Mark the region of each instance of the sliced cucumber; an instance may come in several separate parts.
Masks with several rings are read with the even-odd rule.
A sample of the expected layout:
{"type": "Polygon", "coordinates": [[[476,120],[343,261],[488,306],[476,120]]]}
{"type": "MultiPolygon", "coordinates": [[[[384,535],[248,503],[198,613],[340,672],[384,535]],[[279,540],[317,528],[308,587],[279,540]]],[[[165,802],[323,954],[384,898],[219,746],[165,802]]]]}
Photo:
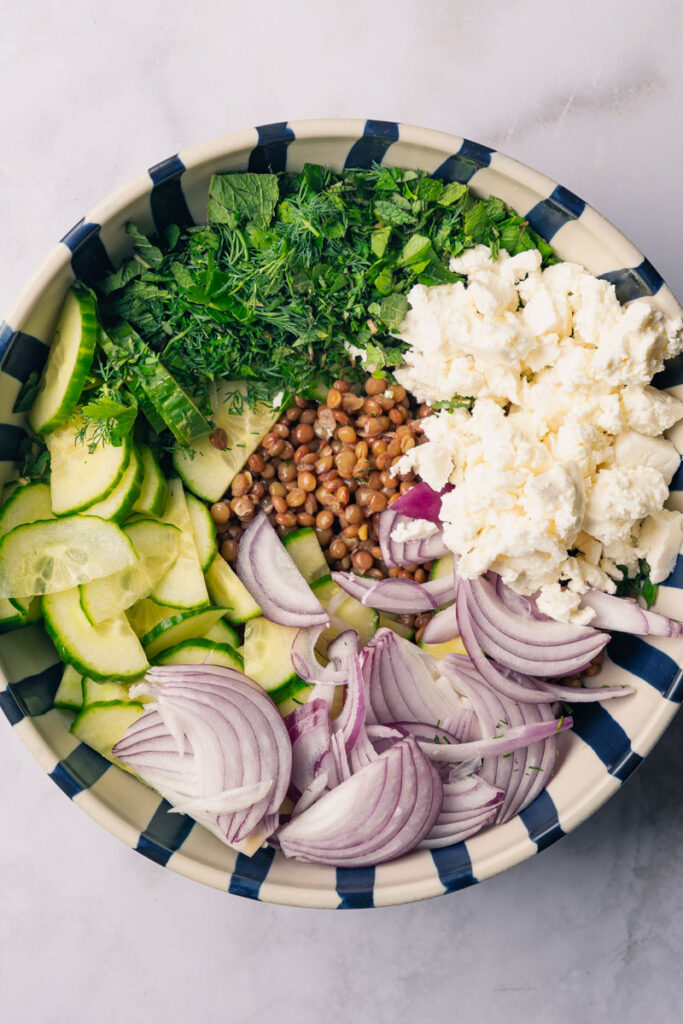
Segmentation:
{"type": "Polygon", "coordinates": [[[121,702],[116,703],[92,704],[80,712],[72,724],[70,730],[79,740],[111,760],[116,760],[112,754],[112,749],[123,737],[127,730],[145,710],[143,704],[138,702],[121,702]]]}
{"type": "Polygon", "coordinates": [[[82,610],[78,588],[44,596],[42,603],[43,614],[46,628],[53,641],[62,660],[72,665],[85,676],[100,680],[107,680],[113,677],[122,680],[131,679],[142,674],[149,665],[140,642],[123,613],[96,625],[91,624],[82,610]]]}
{"type": "Polygon", "coordinates": [[[432,644],[420,642],[419,646],[427,653],[439,660],[450,654],[467,654],[467,652],[461,638],[458,636],[449,641],[436,644],[432,644]]]}
{"type": "Polygon", "coordinates": [[[116,681],[107,681],[99,682],[87,677],[82,677],[82,708],[95,704],[128,702],[129,683],[128,686],[116,681]]]}
{"type": "Polygon", "coordinates": [[[8,597],[50,593],[70,589],[96,578],[109,575],[135,563],[137,558],[131,542],[123,531],[113,523],[94,517],[72,516],[17,527],[0,540],[0,596],[8,597]]]}
{"type": "Polygon", "coordinates": [[[138,556],[138,560],[132,565],[110,576],[93,580],[81,587],[81,606],[92,623],[100,622],[129,608],[136,602],[148,596],[154,585],[167,573],[177,556],[180,544],[180,530],[170,524],[148,519],[141,519],[122,527],[138,556]]]}
{"type": "Polygon", "coordinates": [[[449,554],[437,559],[433,564],[430,574],[430,580],[438,579],[453,574],[453,555],[449,554]]]}
{"type": "Polygon", "coordinates": [[[154,658],[163,651],[180,643],[185,640],[200,638],[222,617],[224,609],[210,608],[198,610],[160,606],[150,599],[140,602],[127,612],[128,619],[136,633],[140,638],[148,658],[154,658]]]}
{"type": "Polygon", "coordinates": [[[311,527],[304,527],[289,534],[283,538],[283,542],[296,566],[309,584],[321,578],[329,576],[329,567],[321,547],[314,531],[311,527]]]}
{"type": "Polygon", "coordinates": [[[4,632],[21,627],[26,623],[26,617],[24,611],[7,598],[0,598],[0,632],[4,632]]]}
{"type": "Polygon", "coordinates": [[[98,334],[95,301],[89,292],[73,289],[68,292],[57,322],[54,336],[36,399],[29,414],[29,422],[32,429],[39,433],[48,433],[66,422],[76,407],[91,366],[98,334]]]}
{"type": "MultiPolygon", "coordinates": [[[[281,716],[285,717],[298,707],[304,704],[309,700],[314,688],[299,679],[292,684],[291,688],[287,686],[280,690],[268,694],[277,705],[281,716]]],[[[345,687],[338,687],[343,691],[345,687]]]]}
{"type": "Polygon", "coordinates": [[[18,526],[55,518],[52,510],[50,488],[47,483],[31,483],[15,488],[0,509],[0,537],[18,526]]]}
{"type": "Polygon", "coordinates": [[[223,619],[218,620],[204,635],[206,639],[221,643],[227,644],[236,649],[240,646],[241,642],[237,631],[223,619]]]}
{"type": "Polygon", "coordinates": [[[238,624],[243,623],[261,614],[261,610],[229,565],[221,556],[217,555],[212,562],[206,574],[206,582],[212,603],[223,608],[225,618],[230,622],[238,624]]]}
{"type": "MultiPolygon", "coordinates": [[[[322,631],[315,648],[321,655],[325,656],[330,642],[343,631],[339,626],[353,629],[359,634],[359,646],[364,647],[374,635],[379,626],[379,613],[375,610],[368,607],[349,595],[341,603],[333,612],[333,621],[322,631]]],[[[330,599],[340,588],[328,577],[324,577],[310,585],[312,589],[325,608],[330,599]]]]}
{"type": "Polygon", "coordinates": [[[398,635],[408,640],[412,640],[416,630],[402,622],[396,615],[389,613],[380,613],[378,628],[389,628],[398,635]]]}
{"type": "Polygon", "coordinates": [[[211,392],[211,403],[213,418],[217,427],[225,430],[228,438],[228,447],[222,451],[215,448],[207,436],[192,446],[191,452],[178,447],[174,454],[174,465],[187,487],[202,499],[213,502],[221,498],[238,472],[283,411],[262,403],[252,409],[243,401],[248,387],[244,382],[222,381],[214,385],[211,392]],[[242,398],[235,404],[241,408],[239,412],[231,411],[236,390],[242,398]]]}
{"type": "Polygon", "coordinates": [[[245,626],[244,655],[244,673],[265,689],[274,701],[279,704],[309,688],[294,670],[291,658],[291,648],[298,631],[296,627],[280,626],[260,616],[249,621],[245,626]]]}
{"type": "Polygon", "coordinates": [[[142,404],[149,403],[182,445],[191,445],[211,431],[211,426],[188,394],[184,391],[141,337],[129,324],[122,322],[110,329],[99,339],[106,353],[116,357],[122,349],[136,356],[133,374],[127,385],[142,404]]]}
{"type": "Polygon", "coordinates": [[[192,524],[184,491],[180,480],[176,479],[169,482],[169,497],[164,516],[165,521],[177,527],[180,532],[178,556],[168,572],[155,585],[150,595],[155,602],[177,608],[197,608],[209,605],[209,597],[193,535],[192,524]]]}
{"type": "Polygon", "coordinates": [[[132,512],[161,517],[165,509],[168,497],[168,484],[149,446],[141,445],[139,451],[144,471],[144,475],[139,495],[133,507],[132,512]]]}
{"type": "Polygon", "coordinates": [[[78,711],[82,708],[83,699],[82,684],[83,676],[71,665],[65,665],[62,677],[54,699],[54,706],[69,710],[78,711]]]}
{"type": "Polygon", "coordinates": [[[48,435],[46,439],[51,458],[51,474],[50,481],[52,509],[57,516],[84,510],[97,502],[101,502],[111,494],[120,482],[130,461],[132,447],[130,441],[126,439],[118,448],[111,444],[98,443],[91,453],[88,445],[94,442],[94,426],[87,427],[82,441],[77,437],[83,421],[74,418],[48,435]]]}
{"type": "Polygon", "coordinates": [[[187,494],[186,497],[188,510],[191,522],[194,539],[202,570],[205,573],[218,553],[216,538],[216,528],[207,506],[192,494],[187,494]]]}
{"type": "Polygon", "coordinates": [[[85,514],[97,516],[117,522],[121,522],[128,517],[139,495],[143,479],[144,470],[142,461],[134,447],[132,447],[130,461],[119,483],[107,498],[88,507],[85,514]]]}
{"type": "Polygon", "coordinates": [[[164,651],[155,659],[155,663],[161,665],[194,664],[205,664],[230,668],[242,672],[244,668],[242,655],[231,646],[202,638],[197,638],[184,641],[164,651]]]}

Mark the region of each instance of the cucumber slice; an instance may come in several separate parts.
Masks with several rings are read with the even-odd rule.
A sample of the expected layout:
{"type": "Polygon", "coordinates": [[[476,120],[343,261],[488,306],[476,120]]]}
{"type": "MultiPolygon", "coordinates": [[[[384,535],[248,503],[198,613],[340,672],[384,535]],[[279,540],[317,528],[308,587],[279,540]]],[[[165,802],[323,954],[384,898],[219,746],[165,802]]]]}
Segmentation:
{"type": "Polygon", "coordinates": [[[0,540],[0,597],[46,594],[69,589],[96,578],[109,575],[135,563],[137,559],[132,544],[124,532],[116,524],[94,517],[72,516],[17,527],[0,540]]]}
{"type": "Polygon", "coordinates": [[[140,602],[127,612],[128,619],[136,633],[140,638],[148,658],[155,658],[163,651],[186,640],[200,638],[222,617],[224,610],[219,608],[195,609],[173,608],[158,605],[152,599],[140,602]]]}
{"type": "Polygon", "coordinates": [[[95,704],[112,703],[126,703],[129,699],[128,692],[130,687],[115,681],[99,682],[87,677],[82,677],[82,708],[95,704]]]}
{"type": "Polygon", "coordinates": [[[294,671],[291,659],[291,647],[299,629],[278,625],[260,616],[249,621],[245,627],[244,654],[244,673],[255,681],[279,704],[311,688],[294,671]]]}
{"type": "Polygon", "coordinates": [[[289,534],[283,538],[283,542],[296,566],[307,582],[310,584],[319,579],[329,576],[329,567],[315,533],[311,527],[304,527],[289,534]]]}
{"type": "Polygon", "coordinates": [[[117,703],[93,704],[82,710],[71,725],[70,730],[79,740],[111,760],[116,761],[112,754],[112,748],[124,735],[127,730],[144,711],[143,703],[130,701],[117,703]]]}
{"type": "Polygon", "coordinates": [[[98,334],[95,301],[89,292],[73,289],[68,292],[57,322],[54,336],[38,392],[29,416],[29,424],[36,433],[48,433],[65,423],[74,411],[91,367],[98,334]]]}
{"type": "Polygon", "coordinates": [[[168,484],[149,446],[141,445],[139,451],[143,466],[144,475],[139,495],[133,507],[132,512],[159,517],[163,516],[168,497],[168,484]]]}
{"type": "Polygon", "coordinates": [[[452,653],[459,654],[468,654],[460,637],[458,636],[449,641],[436,644],[432,644],[420,642],[419,646],[427,653],[439,660],[452,653]]]}
{"type": "Polygon", "coordinates": [[[212,562],[205,576],[210,598],[214,605],[222,607],[226,619],[230,622],[238,624],[243,623],[261,614],[261,610],[229,565],[221,556],[217,555],[212,562]]]}
{"type": "Polygon", "coordinates": [[[25,624],[25,613],[7,598],[0,598],[0,632],[5,632],[20,627],[25,624]]]}
{"type": "Polygon", "coordinates": [[[45,596],[42,601],[43,614],[46,628],[53,641],[62,660],[72,665],[85,676],[100,680],[117,679],[131,679],[143,674],[149,664],[139,641],[123,613],[96,625],[91,625],[82,609],[78,587],[45,596]]]}
{"type": "Polygon", "coordinates": [[[122,527],[138,556],[138,561],[115,574],[93,580],[81,587],[81,606],[92,623],[100,622],[126,610],[136,602],[148,596],[154,585],[168,572],[177,556],[180,545],[180,530],[172,525],[149,519],[141,519],[122,527]]]}
{"type": "MultiPolygon", "coordinates": [[[[379,626],[379,613],[374,609],[368,607],[349,595],[335,610],[333,617],[337,622],[333,622],[322,631],[315,648],[321,655],[325,656],[330,642],[343,631],[338,627],[338,623],[342,624],[346,628],[352,628],[359,634],[359,647],[365,646],[374,635],[379,626]]],[[[310,585],[312,589],[325,608],[330,599],[340,588],[328,577],[324,577],[310,585]]]]}
{"type": "Polygon", "coordinates": [[[174,456],[174,466],[188,488],[202,499],[213,502],[221,498],[238,472],[281,414],[282,408],[275,409],[268,404],[259,404],[253,409],[243,403],[239,412],[231,412],[233,395],[238,391],[243,399],[248,386],[243,382],[216,382],[211,389],[211,403],[213,418],[216,426],[225,430],[228,437],[228,447],[223,451],[216,449],[207,437],[192,446],[191,452],[177,447],[174,456]]]}
{"type": "Polygon", "coordinates": [[[379,615],[379,623],[378,628],[389,628],[398,635],[408,640],[412,640],[415,634],[415,629],[405,624],[394,614],[381,612],[379,615]]]}
{"type": "Polygon", "coordinates": [[[240,646],[241,641],[236,630],[223,619],[218,620],[204,635],[206,639],[219,643],[224,643],[236,649],[240,646]]]}
{"type": "Polygon", "coordinates": [[[57,516],[84,510],[95,503],[102,501],[112,493],[122,478],[131,458],[131,444],[127,438],[120,447],[99,443],[93,452],[89,452],[89,444],[94,442],[95,424],[86,429],[83,441],[78,441],[77,436],[82,426],[82,420],[74,418],[51,433],[45,438],[51,457],[51,476],[50,480],[52,509],[57,516]]]}
{"type": "MultiPolygon", "coordinates": [[[[272,692],[269,695],[277,706],[281,716],[285,717],[299,706],[307,703],[314,688],[298,678],[290,687],[286,686],[280,690],[272,692]]],[[[341,687],[339,689],[343,690],[345,688],[341,687]]]]}
{"type": "Polygon", "coordinates": [[[176,479],[169,482],[169,497],[164,516],[165,521],[178,528],[180,532],[178,556],[169,570],[155,585],[149,596],[158,603],[177,608],[197,608],[209,605],[209,597],[194,538],[190,516],[181,481],[176,479]]]}
{"type": "Polygon", "coordinates": [[[206,664],[234,669],[243,673],[244,667],[242,655],[231,646],[202,638],[197,638],[184,641],[162,652],[155,660],[155,664],[163,665],[194,664],[206,664]]]}
{"type": "Polygon", "coordinates": [[[129,388],[142,404],[149,403],[182,445],[190,445],[210,433],[211,427],[194,402],[163,365],[157,356],[130,325],[122,321],[99,339],[106,353],[115,359],[122,349],[137,356],[132,373],[131,379],[127,381],[129,388]]]}
{"type": "Polygon", "coordinates": [[[59,686],[55,695],[54,702],[55,707],[76,711],[81,709],[83,701],[82,683],[83,679],[82,675],[71,665],[66,665],[59,686]]]}
{"type": "Polygon", "coordinates": [[[18,526],[55,518],[52,510],[50,488],[47,483],[31,483],[16,488],[7,499],[0,509],[0,537],[18,526]]]}
{"type": "Polygon", "coordinates": [[[433,564],[430,574],[430,580],[438,579],[450,574],[451,576],[453,573],[453,556],[450,554],[437,559],[433,564]]]}
{"type": "Polygon", "coordinates": [[[202,570],[205,573],[218,553],[216,538],[216,529],[207,506],[192,494],[187,494],[186,499],[192,527],[193,535],[202,570]]]}
{"type": "Polygon", "coordinates": [[[107,498],[88,507],[87,514],[118,522],[125,520],[130,513],[139,495],[144,475],[144,466],[134,446],[131,449],[130,461],[119,483],[107,498]]]}

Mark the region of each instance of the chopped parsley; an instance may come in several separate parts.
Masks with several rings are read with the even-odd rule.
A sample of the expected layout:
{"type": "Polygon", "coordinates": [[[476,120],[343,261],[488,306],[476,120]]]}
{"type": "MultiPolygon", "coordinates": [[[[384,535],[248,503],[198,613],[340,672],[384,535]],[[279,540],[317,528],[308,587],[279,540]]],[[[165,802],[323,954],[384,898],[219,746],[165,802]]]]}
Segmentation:
{"type": "Polygon", "coordinates": [[[620,597],[642,598],[648,610],[654,604],[659,588],[657,584],[653,584],[650,578],[650,568],[646,560],[640,558],[638,566],[638,571],[635,577],[629,577],[627,567],[623,565],[616,565],[622,574],[622,579],[617,585],[616,594],[620,597]]]}

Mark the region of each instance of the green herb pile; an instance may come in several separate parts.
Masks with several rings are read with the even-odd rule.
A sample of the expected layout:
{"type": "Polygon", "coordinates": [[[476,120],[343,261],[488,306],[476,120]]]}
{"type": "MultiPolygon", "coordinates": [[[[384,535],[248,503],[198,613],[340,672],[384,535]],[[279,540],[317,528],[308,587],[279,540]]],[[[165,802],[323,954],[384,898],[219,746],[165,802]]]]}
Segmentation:
{"type": "MultiPolygon", "coordinates": [[[[350,358],[348,344],[367,350],[366,363],[378,372],[399,362],[404,346],[390,335],[397,331],[408,308],[407,291],[417,282],[432,285],[461,279],[448,270],[448,260],[478,242],[514,253],[538,246],[546,261],[553,259],[551,248],[499,199],[479,200],[461,183],[446,184],[423,173],[378,167],[335,174],[318,165],[306,165],[299,175],[228,173],[214,176],[210,189],[206,225],[182,230],[172,225],[160,235],[144,236],[133,223],[127,226],[135,246],[133,257],[96,287],[103,325],[126,320],[205,412],[209,382],[220,377],[248,381],[247,402],[272,401],[277,394],[313,393],[316,385],[328,385],[337,377],[360,378],[365,371],[350,358]]],[[[99,435],[115,432],[116,402],[122,404],[121,415],[129,418],[129,400],[117,393],[117,382],[125,381],[130,353],[109,351],[96,365],[93,382],[97,387],[85,415],[99,420],[99,435]]]]}

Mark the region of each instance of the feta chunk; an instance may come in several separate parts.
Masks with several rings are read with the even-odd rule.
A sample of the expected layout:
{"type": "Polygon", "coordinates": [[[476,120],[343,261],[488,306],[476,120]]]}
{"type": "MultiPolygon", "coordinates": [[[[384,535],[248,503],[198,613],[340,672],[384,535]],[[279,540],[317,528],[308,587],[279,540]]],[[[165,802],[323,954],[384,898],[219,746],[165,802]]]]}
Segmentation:
{"type": "Polygon", "coordinates": [[[672,442],[664,438],[646,436],[633,431],[625,431],[617,437],[614,446],[614,461],[617,466],[650,466],[660,471],[668,486],[680,464],[680,455],[672,442]]]}
{"type": "Polygon", "coordinates": [[[407,522],[399,522],[392,531],[391,535],[391,539],[397,543],[403,543],[411,540],[428,538],[438,532],[438,526],[429,520],[415,518],[407,522]]]}
{"type": "Polygon", "coordinates": [[[663,582],[672,572],[683,543],[683,515],[678,512],[662,509],[647,517],[641,526],[638,537],[638,549],[641,556],[647,561],[650,568],[650,578],[653,583],[663,582]]]}

